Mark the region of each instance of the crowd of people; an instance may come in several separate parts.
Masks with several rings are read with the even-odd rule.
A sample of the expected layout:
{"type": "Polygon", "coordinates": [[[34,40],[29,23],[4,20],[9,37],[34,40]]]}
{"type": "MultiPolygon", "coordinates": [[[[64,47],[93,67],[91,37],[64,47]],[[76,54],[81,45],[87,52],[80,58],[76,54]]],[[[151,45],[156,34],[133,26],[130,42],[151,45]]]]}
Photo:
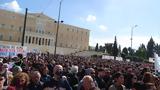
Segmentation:
{"type": "Polygon", "coordinates": [[[160,90],[160,78],[154,74],[154,66],[152,63],[138,62],[117,61],[115,60],[106,60],[96,57],[84,57],[69,55],[56,55],[48,54],[50,53],[44,54],[28,53],[24,58],[22,54],[18,54],[17,57],[1,57],[0,60],[0,90],[160,90]]]}

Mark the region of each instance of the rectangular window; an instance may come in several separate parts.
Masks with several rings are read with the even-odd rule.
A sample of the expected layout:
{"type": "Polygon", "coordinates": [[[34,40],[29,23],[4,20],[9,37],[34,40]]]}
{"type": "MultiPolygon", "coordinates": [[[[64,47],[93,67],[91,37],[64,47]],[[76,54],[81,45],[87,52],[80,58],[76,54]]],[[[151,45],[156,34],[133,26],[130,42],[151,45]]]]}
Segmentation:
{"type": "Polygon", "coordinates": [[[39,30],[39,33],[41,33],[41,30],[39,30]]]}
{"type": "Polygon", "coordinates": [[[0,40],[3,40],[3,36],[4,35],[0,34],[0,40]]]}
{"type": "Polygon", "coordinates": [[[42,45],[44,45],[44,37],[42,40],[42,45]]]}
{"type": "Polygon", "coordinates": [[[4,28],[5,28],[5,24],[1,24],[1,27],[4,28]]]}
{"type": "Polygon", "coordinates": [[[18,42],[20,42],[20,37],[18,37],[18,42]]]}
{"type": "Polygon", "coordinates": [[[14,25],[11,25],[11,29],[14,29],[14,25]]]}
{"type": "Polygon", "coordinates": [[[22,30],[22,27],[19,27],[19,32],[23,31],[22,30]]]}
{"type": "Polygon", "coordinates": [[[34,41],[35,37],[32,37],[32,44],[34,44],[34,41]]]}
{"type": "Polygon", "coordinates": [[[29,42],[28,42],[30,45],[31,41],[31,36],[29,36],[29,42]]]}
{"type": "Polygon", "coordinates": [[[45,45],[47,45],[47,38],[45,41],[45,45]]]}
{"type": "Polygon", "coordinates": [[[41,38],[39,38],[39,45],[41,45],[41,38]]]}
{"type": "Polygon", "coordinates": [[[50,40],[49,38],[48,45],[49,47],[50,45],[50,40]]]}
{"type": "Polygon", "coordinates": [[[38,30],[36,30],[36,33],[38,33],[38,30]]]}
{"type": "Polygon", "coordinates": [[[12,41],[12,36],[10,35],[9,37],[9,41],[12,41]]]}
{"type": "Polygon", "coordinates": [[[16,16],[12,16],[13,19],[16,19],[16,16]]]}
{"type": "Polygon", "coordinates": [[[25,42],[27,43],[28,39],[28,36],[26,36],[26,38],[25,42]]]}
{"type": "Polygon", "coordinates": [[[52,38],[51,41],[51,46],[54,46],[54,43],[52,38]]]}
{"type": "Polygon", "coordinates": [[[36,44],[38,44],[38,37],[36,37],[36,44]]]}
{"type": "Polygon", "coordinates": [[[42,34],[44,34],[44,31],[42,31],[42,34]]]}
{"type": "Polygon", "coordinates": [[[67,28],[67,31],[69,31],[69,28],[67,28]]]}

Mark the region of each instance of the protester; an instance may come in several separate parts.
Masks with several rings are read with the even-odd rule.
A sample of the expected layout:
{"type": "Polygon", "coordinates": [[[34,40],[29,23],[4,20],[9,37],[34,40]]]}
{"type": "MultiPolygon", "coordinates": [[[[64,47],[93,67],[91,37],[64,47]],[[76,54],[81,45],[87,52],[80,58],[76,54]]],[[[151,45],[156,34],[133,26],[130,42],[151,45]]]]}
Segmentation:
{"type": "Polygon", "coordinates": [[[146,83],[144,84],[145,86],[145,90],[157,90],[155,85],[153,84],[155,83],[146,83]]]}
{"type": "Polygon", "coordinates": [[[41,76],[41,81],[44,83],[48,82],[53,78],[48,74],[49,72],[48,67],[46,66],[42,66],[41,70],[40,68],[41,76]]]}
{"type": "Polygon", "coordinates": [[[51,90],[49,89],[57,90],[55,89],[62,90],[60,89],[72,90],[71,86],[70,86],[68,81],[66,77],[63,77],[63,67],[60,65],[56,65],[53,70],[53,74],[54,74],[53,78],[51,79],[52,80],[44,84],[44,90],[51,90]]]}
{"type": "Polygon", "coordinates": [[[70,72],[69,70],[70,74],[69,72],[67,76],[68,78],[69,84],[70,84],[73,90],[77,90],[79,81],[79,79],[77,75],[78,71],[78,66],[73,65],[71,68],[70,72]]]}
{"type": "Polygon", "coordinates": [[[11,86],[15,87],[16,89],[17,90],[28,90],[27,87],[29,83],[29,77],[27,73],[21,72],[17,74],[13,77],[12,83],[11,81],[11,86]]]}
{"type": "Polygon", "coordinates": [[[105,70],[103,69],[99,69],[97,70],[97,74],[95,78],[95,79],[97,83],[99,88],[102,90],[106,90],[107,86],[107,84],[104,80],[105,74],[105,70]]]}
{"type": "Polygon", "coordinates": [[[144,83],[140,82],[137,82],[133,84],[132,90],[145,90],[145,86],[144,83]]]}
{"type": "Polygon", "coordinates": [[[137,82],[137,76],[133,73],[129,73],[131,74],[127,74],[125,77],[125,85],[127,90],[132,90],[130,89],[134,86],[132,85],[137,82]]]}
{"type": "Polygon", "coordinates": [[[109,90],[126,90],[125,86],[123,85],[124,81],[124,77],[123,74],[118,72],[119,73],[115,73],[113,76],[114,81],[114,85],[113,83],[109,88],[109,90]]]}
{"type": "Polygon", "coordinates": [[[4,83],[6,79],[5,78],[3,75],[0,75],[0,90],[17,90],[13,87],[9,86],[4,86],[4,83]]]}
{"type": "Polygon", "coordinates": [[[13,76],[14,76],[18,73],[22,72],[22,68],[20,66],[16,66],[12,68],[13,76]]]}
{"type": "Polygon", "coordinates": [[[154,83],[154,78],[153,74],[149,72],[145,72],[143,78],[143,82],[146,83],[154,83]]]}
{"type": "Polygon", "coordinates": [[[17,59],[14,65],[15,66],[21,66],[19,67],[24,68],[25,66],[25,64],[23,62],[24,59],[22,54],[17,54],[17,59]]]}
{"type": "Polygon", "coordinates": [[[27,90],[43,90],[43,82],[40,81],[41,75],[39,71],[32,71],[30,74],[30,79],[31,77],[30,83],[29,83],[27,88],[29,89],[27,90]]]}
{"type": "Polygon", "coordinates": [[[154,64],[150,63],[142,62],[134,62],[118,61],[109,59],[105,60],[98,57],[95,58],[91,57],[84,57],[69,55],[55,55],[47,53],[48,54],[42,53],[34,53],[30,52],[32,53],[28,53],[26,57],[20,54],[15,57],[11,58],[5,57],[5,60],[0,61],[0,74],[4,76],[5,78],[5,82],[8,82],[3,86],[10,86],[10,81],[12,86],[14,86],[16,90],[20,89],[18,88],[27,90],[29,87],[29,85],[38,86],[34,82],[37,77],[37,82],[43,82],[44,84],[43,86],[44,90],[52,89],[54,90],[55,88],[60,89],[62,88],[67,90],[71,90],[71,89],[75,90],[79,90],[83,88],[83,81],[84,76],[88,75],[89,76],[93,79],[94,84],[92,83],[96,88],[100,88],[102,90],[107,90],[111,89],[116,86],[119,86],[120,88],[121,89],[125,87],[129,90],[134,89],[136,89],[135,83],[139,82],[143,83],[144,87],[156,86],[156,89],[159,90],[160,85],[159,82],[160,82],[159,77],[154,75],[154,64]],[[35,74],[30,76],[31,79],[29,83],[29,79],[28,75],[29,75],[35,71],[36,72],[40,72],[40,74],[35,74]],[[119,72],[121,72],[119,77],[115,77],[115,75],[119,72]],[[7,74],[10,70],[13,74],[7,74]],[[20,73],[24,73],[25,71],[25,75],[19,75],[20,73]],[[152,83],[154,85],[148,85],[148,83],[152,83]],[[19,82],[20,80],[25,82],[19,82]],[[27,75],[28,79],[24,77],[26,77],[27,75]],[[148,75],[146,73],[147,71],[148,75]]]}
{"type": "Polygon", "coordinates": [[[92,77],[89,75],[87,75],[83,77],[82,81],[82,85],[79,90],[98,90],[100,89],[96,87],[92,77]]]}

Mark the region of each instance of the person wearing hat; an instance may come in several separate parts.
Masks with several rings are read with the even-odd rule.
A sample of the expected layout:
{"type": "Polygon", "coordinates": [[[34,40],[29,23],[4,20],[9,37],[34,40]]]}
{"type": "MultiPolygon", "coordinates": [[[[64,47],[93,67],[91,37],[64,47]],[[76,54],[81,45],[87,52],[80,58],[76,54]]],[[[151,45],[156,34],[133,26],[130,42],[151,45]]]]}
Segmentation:
{"type": "Polygon", "coordinates": [[[16,66],[12,68],[13,76],[14,76],[18,73],[22,72],[22,68],[20,66],[16,66]]]}

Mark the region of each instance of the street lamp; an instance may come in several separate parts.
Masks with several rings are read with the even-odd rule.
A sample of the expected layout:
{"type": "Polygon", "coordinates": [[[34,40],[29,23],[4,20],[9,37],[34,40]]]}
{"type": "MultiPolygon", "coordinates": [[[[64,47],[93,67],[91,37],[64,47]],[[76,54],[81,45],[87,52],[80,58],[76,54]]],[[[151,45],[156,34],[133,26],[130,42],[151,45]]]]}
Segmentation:
{"type": "Polygon", "coordinates": [[[56,55],[57,43],[58,33],[60,20],[61,13],[61,9],[62,1],[64,0],[61,0],[59,6],[59,11],[57,24],[56,34],[55,43],[54,55],[56,55]]]}
{"type": "Polygon", "coordinates": [[[22,36],[21,46],[24,46],[24,40],[26,27],[27,16],[28,12],[28,8],[26,8],[24,21],[23,31],[22,36]]]}
{"type": "Polygon", "coordinates": [[[133,30],[137,27],[139,26],[137,25],[133,25],[135,26],[131,27],[131,57],[132,59],[132,54],[133,54],[132,50],[132,46],[133,34],[133,30]]]}

